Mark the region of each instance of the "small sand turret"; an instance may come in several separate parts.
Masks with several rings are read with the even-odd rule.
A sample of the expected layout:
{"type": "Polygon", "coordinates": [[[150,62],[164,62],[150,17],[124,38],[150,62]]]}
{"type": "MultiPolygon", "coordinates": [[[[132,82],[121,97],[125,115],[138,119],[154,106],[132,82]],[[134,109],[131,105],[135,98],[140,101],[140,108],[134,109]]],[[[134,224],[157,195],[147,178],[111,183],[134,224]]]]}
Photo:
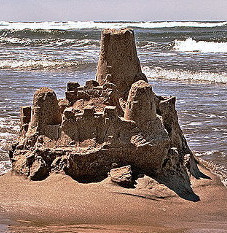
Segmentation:
{"type": "Polygon", "coordinates": [[[124,117],[127,120],[131,120],[135,121],[140,128],[142,128],[145,126],[151,121],[157,118],[156,114],[155,97],[155,96],[152,90],[152,86],[146,82],[141,80],[137,82],[136,82],[132,85],[130,90],[129,93],[126,107],[124,117]]]}
{"type": "Polygon", "coordinates": [[[31,121],[28,130],[28,135],[30,135],[36,132],[38,132],[38,134],[52,137],[56,137],[56,135],[50,135],[51,129],[49,128],[52,128],[57,125],[60,125],[61,121],[61,117],[60,108],[58,104],[58,101],[55,92],[49,88],[43,87],[35,92],[33,101],[32,114],[31,121]]]}

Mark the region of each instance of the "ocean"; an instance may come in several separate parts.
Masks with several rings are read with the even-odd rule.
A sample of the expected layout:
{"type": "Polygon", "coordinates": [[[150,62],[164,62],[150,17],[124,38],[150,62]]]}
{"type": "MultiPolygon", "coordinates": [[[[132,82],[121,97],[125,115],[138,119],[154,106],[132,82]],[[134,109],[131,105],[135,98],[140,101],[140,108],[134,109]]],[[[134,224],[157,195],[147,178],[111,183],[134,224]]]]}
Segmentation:
{"type": "Polygon", "coordinates": [[[47,86],[55,90],[59,98],[63,97],[67,81],[77,81],[83,84],[89,79],[94,79],[99,52],[101,30],[107,28],[122,28],[129,27],[134,29],[138,54],[143,71],[147,76],[156,94],[177,97],[177,108],[180,123],[190,147],[196,155],[213,164],[217,172],[222,175],[223,182],[227,184],[227,56],[227,22],[72,22],[10,22],[0,21],[0,175],[6,172],[11,168],[7,152],[12,142],[17,136],[19,129],[19,116],[20,106],[31,105],[34,91],[43,86],[47,86]]]}

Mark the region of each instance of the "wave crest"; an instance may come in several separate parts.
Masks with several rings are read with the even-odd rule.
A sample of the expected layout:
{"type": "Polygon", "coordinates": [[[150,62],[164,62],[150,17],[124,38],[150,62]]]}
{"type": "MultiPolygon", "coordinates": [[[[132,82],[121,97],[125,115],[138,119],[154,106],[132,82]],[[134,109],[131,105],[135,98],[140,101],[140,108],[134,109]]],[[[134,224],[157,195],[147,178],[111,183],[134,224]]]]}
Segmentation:
{"type": "Polygon", "coordinates": [[[38,38],[40,39],[34,38],[29,38],[9,37],[1,37],[0,35],[0,45],[20,46],[44,46],[44,45],[61,47],[64,46],[83,47],[89,46],[89,47],[93,46],[94,47],[98,47],[99,45],[99,41],[97,40],[85,39],[79,40],[81,39],[71,39],[51,38],[38,38]]]}
{"type": "Polygon", "coordinates": [[[176,51],[189,52],[194,52],[211,53],[226,53],[227,51],[227,42],[214,42],[200,41],[196,41],[191,38],[189,38],[183,41],[175,40],[174,48],[176,51]]]}
{"type": "Polygon", "coordinates": [[[154,22],[106,22],[84,21],[85,22],[80,21],[56,22],[12,22],[0,21],[0,30],[26,30],[24,29],[37,30],[41,29],[46,30],[62,30],[85,29],[100,29],[113,28],[113,29],[129,27],[138,28],[161,28],[184,27],[200,27],[198,28],[205,27],[203,28],[210,27],[217,27],[226,26],[227,22],[182,22],[176,21],[168,22],[170,21],[154,22]]]}
{"type": "Polygon", "coordinates": [[[208,72],[195,72],[176,70],[169,70],[158,67],[152,68],[145,66],[144,68],[143,66],[143,71],[148,78],[154,78],[171,80],[184,81],[200,81],[214,83],[220,83],[227,84],[227,74],[220,74],[208,72]]]}
{"type": "Polygon", "coordinates": [[[0,69],[7,69],[26,70],[46,70],[65,69],[79,69],[81,65],[82,66],[87,64],[86,63],[82,61],[71,61],[73,62],[68,61],[64,61],[44,60],[37,60],[39,61],[31,60],[25,60],[21,61],[11,60],[4,60],[0,61],[0,69]]]}

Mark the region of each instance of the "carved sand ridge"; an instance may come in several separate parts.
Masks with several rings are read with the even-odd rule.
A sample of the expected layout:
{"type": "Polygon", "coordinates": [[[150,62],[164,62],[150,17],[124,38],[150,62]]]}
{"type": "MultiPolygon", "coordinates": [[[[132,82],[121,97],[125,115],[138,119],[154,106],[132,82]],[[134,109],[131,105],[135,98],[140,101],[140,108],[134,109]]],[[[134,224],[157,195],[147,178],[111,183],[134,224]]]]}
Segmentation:
{"type": "Polygon", "coordinates": [[[119,183],[132,182],[141,174],[145,174],[164,184],[187,199],[197,200],[198,198],[192,191],[190,183],[190,174],[197,178],[205,176],[197,169],[197,162],[188,146],[178,122],[178,117],[175,108],[176,97],[159,97],[153,92],[152,87],[148,82],[146,77],[142,72],[136,50],[134,35],[132,29],[114,30],[103,30],[101,42],[101,49],[97,72],[97,80],[88,80],[84,87],[75,82],[68,83],[64,99],[58,100],[54,91],[45,87],[35,91],[33,105],[21,108],[21,131],[17,141],[10,152],[13,172],[28,177],[32,180],[43,180],[53,172],[62,172],[81,182],[90,182],[99,181],[107,177],[108,171],[119,183]],[[127,176],[124,180],[124,174],[120,175],[121,171],[127,176]]]}

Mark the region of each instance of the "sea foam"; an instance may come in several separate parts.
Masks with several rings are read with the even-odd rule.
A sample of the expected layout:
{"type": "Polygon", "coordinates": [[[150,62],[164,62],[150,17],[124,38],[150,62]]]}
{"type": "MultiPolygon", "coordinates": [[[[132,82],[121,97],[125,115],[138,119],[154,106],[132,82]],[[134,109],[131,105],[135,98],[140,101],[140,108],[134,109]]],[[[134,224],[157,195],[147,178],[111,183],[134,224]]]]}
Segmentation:
{"type": "Polygon", "coordinates": [[[227,51],[227,43],[225,42],[214,42],[200,41],[196,41],[191,38],[189,38],[183,41],[175,40],[175,42],[174,49],[178,51],[187,52],[194,52],[211,53],[226,53],[227,51]]]}
{"type": "Polygon", "coordinates": [[[226,26],[227,22],[182,22],[176,21],[168,22],[170,21],[156,22],[105,22],[83,21],[85,22],[79,21],[57,22],[12,22],[0,21],[0,30],[2,29],[11,30],[9,29],[16,30],[22,30],[26,29],[37,30],[39,29],[50,30],[54,29],[59,30],[85,29],[91,29],[122,28],[128,27],[139,28],[161,28],[184,27],[217,27],[226,26]]]}
{"type": "Polygon", "coordinates": [[[220,83],[227,84],[227,75],[225,72],[224,74],[207,72],[195,72],[176,70],[172,70],[164,69],[159,67],[151,68],[147,66],[143,66],[143,71],[148,78],[153,78],[164,79],[182,81],[202,81],[216,83],[220,83]]]}
{"type": "Polygon", "coordinates": [[[84,62],[76,61],[71,61],[73,62],[67,61],[62,61],[64,60],[57,61],[51,60],[47,60],[43,59],[45,60],[36,60],[38,61],[32,60],[21,60],[17,61],[11,60],[3,60],[5,61],[0,60],[0,69],[7,69],[26,70],[45,70],[60,69],[73,68],[77,69],[81,64],[84,64],[84,62]]]}

